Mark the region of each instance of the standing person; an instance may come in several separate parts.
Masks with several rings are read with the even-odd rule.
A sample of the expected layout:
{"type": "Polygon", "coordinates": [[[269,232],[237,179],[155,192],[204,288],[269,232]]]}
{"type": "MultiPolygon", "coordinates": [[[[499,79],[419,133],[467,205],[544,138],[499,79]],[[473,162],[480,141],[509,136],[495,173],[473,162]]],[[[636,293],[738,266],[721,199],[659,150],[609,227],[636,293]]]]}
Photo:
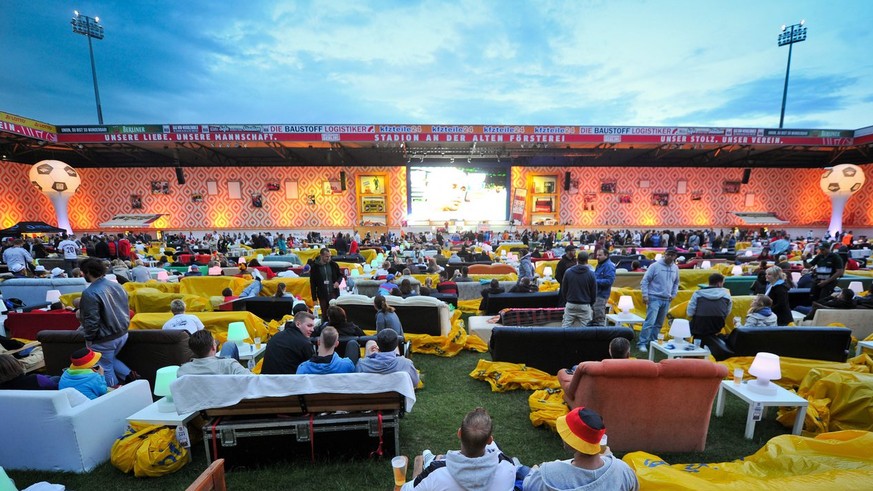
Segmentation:
{"type": "Polygon", "coordinates": [[[665,252],[661,261],[653,262],[646,272],[641,282],[642,297],[646,307],[646,317],[640,335],[638,343],[638,349],[644,352],[648,352],[648,344],[654,340],[662,327],[671,302],[678,292],[679,282],[679,274],[678,267],[674,264],[677,256],[676,248],[668,247],[665,252]]]}
{"type": "Polygon", "coordinates": [[[766,270],[765,275],[767,282],[767,287],[764,293],[772,300],[772,311],[777,317],[778,326],[786,326],[793,321],[793,317],[789,303],[788,296],[788,287],[785,281],[785,274],[783,270],[777,266],[773,266],[766,270]]]}
{"type": "Polygon", "coordinates": [[[22,239],[15,239],[12,246],[4,251],[2,255],[3,262],[7,264],[9,270],[16,277],[22,277],[26,276],[27,266],[33,263],[33,258],[27,250],[23,248],[24,242],[22,239]]]}
{"type": "Polygon", "coordinates": [[[57,249],[63,254],[64,260],[64,269],[68,276],[69,276],[72,270],[77,267],[77,261],[80,248],[78,244],[74,241],[75,237],[74,235],[70,235],[58,244],[57,249]]]}
{"type": "Polygon", "coordinates": [[[831,251],[830,244],[823,242],[817,246],[817,255],[808,261],[804,260],[804,267],[810,268],[815,266],[815,278],[811,288],[811,292],[812,301],[815,302],[832,295],[837,285],[837,279],[843,275],[844,271],[844,267],[843,262],[839,255],[831,251]]]}
{"type": "Polygon", "coordinates": [[[589,257],[587,252],[583,251],[577,254],[577,264],[566,271],[560,289],[560,302],[565,305],[562,327],[578,326],[577,327],[585,326],[592,320],[592,307],[596,300],[597,287],[594,275],[587,263],[589,257]]]}
{"type": "Polygon", "coordinates": [[[315,316],[308,312],[302,311],[295,314],[293,324],[286,325],[286,328],[270,338],[266,346],[261,374],[296,374],[299,365],[313,356],[313,348],[310,337],[315,327],[315,316]]]}
{"type": "Polygon", "coordinates": [[[611,292],[611,288],[615,280],[615,264],[608,258],[609,254],[605,248],[601,248],[596,251],[595,256],[598,263],[594,272],[597,290],[596,299],[593,309],[592,319],[589,325],[594,326],[601,326],[605,325],[605,316],[606,304],[611,292]]]}
{"type": "Polygon", "coordinates": [[[518,269],[518,273],[519,281],[526,277],[530,279],[534,279],[535,275],[535,269],[532,263],[532,257],[528,249],[523,249],[521,252],[522,257],[521,258],[518,269]]]}
{"type": "Polygon", "coordinates": [[[572,267],[576,264],[576,247],[570,243],[565,249],[565,253],[561,257],[556,266],[555,271],[555,278],[558,283],[561,284],[566,270],[572,267]]]}
{"type": "Polygon", "coordinates": [[[563,441],[564,447],[575,452],[571,460],[547,462],[533,468],[524,480],[523,487],[524,491],[581,490],[593,490],[636,491],[640,487],[637,477],[629,466],[610,452],[607,447],[603,454],[600,443],[602,438],[606,433],[606,429],[600,416],[593,410],[582,407],[571,409],[567,415],[559,417],[556,421],[556,428],[563,441]]]}
{"type": "Polygon", "coordinates": [[[321,308],[321,312],[327,312],[330,300],[339,296],[339,286],[343,277],[338,265],[331,261],[331,255],[330,250],[323,247],[320,251],[320,256],[313,262],[310,274],[310,282],[311,292],[313,300],[319,303],[321,308]]]}
{"type": "Polygon", "coordinates": [[[129,315],[128,294],[120,285],[105,278],[106,267],[101,259],[89,258],[82,261],[79,268],[89,286],[83,291],[80,303],[81,323],[87,346],[102,355],[99,360],[99,364],[103,368],[106,384],[111,387],[118,385],[120,379],[126,384],[141,377],[116,357],[122,349],[128,340],[129,315]]]}

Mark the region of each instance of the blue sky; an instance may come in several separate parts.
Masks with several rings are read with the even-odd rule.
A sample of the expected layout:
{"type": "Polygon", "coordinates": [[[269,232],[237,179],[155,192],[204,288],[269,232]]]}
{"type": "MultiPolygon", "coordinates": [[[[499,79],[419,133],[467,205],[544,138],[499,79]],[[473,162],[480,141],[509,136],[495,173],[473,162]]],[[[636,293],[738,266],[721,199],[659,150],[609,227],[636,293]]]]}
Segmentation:
{"type": "Polygon", "coordinates": [[[855,129],[873,124],[873,0],[801,1],[644,1],[343,1],[97,1],[3,0],[0,4],[0,45],[5,67],[0,72],[0,110],[56,124],[97,124],[86,37],[71,33],[72,9],[101,18],[106,39],[93,42],[105,123],[457,123],[586,125],[777,126],[788,48],[776,46],[780,26],[806,20],[808,39],[794,47],[785,127],[855,129]]]}

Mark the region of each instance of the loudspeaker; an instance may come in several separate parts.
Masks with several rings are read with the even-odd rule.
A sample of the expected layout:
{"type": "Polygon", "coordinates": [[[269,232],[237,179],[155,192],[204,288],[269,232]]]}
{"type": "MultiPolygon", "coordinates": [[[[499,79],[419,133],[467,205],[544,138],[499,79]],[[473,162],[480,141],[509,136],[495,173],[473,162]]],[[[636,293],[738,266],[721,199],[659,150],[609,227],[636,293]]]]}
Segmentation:
{"type": "Polygon", "coordinates": [[[341,171],[340,174],[340,179],[341,191],[345,191],[347,187],[346,179],[346,175],[345,171],[341,171]]]}
{"type": "Polygon", "coordinates": [[[186,183],[185,177],[183,171],[184,170],[180,167],[176,167],[175,170],[176,175],[178,184],[183,185],[186,183]]]}
{"type": "Polygon", "coordinates": [[[748,184],[750,179],[751,172],[751,168],[745,168],[743,172],[742,180],[742,184],[748,184]]]}
{"type": "Polygon", "coordinates": [[[571,174],[569,171],[565,172],[564,183],[564,187],[563,187],[565,191],[569,191],[570,190],[571,182],[571,174]]]}

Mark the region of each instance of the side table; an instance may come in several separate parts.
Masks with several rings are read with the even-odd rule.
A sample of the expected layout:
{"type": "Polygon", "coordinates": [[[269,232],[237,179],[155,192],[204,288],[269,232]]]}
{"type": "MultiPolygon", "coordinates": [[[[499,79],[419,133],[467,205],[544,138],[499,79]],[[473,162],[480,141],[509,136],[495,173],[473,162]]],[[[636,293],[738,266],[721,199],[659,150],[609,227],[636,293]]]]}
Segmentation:
{"type": "Polygon", "coordinates": [[[738,397],[749,404],[744,437],[752,440],[756,421],[754,415],[756,405],[763,407],[778,406],[799,407],[791,434],[800,435],[808,406],[808,401],[792,392],[778,386],[774,395],[762,394],[749,390],[747,383],[736,384],[732,381],[726,380],[721,382],[717,398],[715,416],[722,417],[724,410],[724,395],[726,391],[738,397]]]}
{"type": "Polygon", "coordinates": [[[708,358],[711,354],[709,350],[704,348],[698,347],[692,344],[684,345],[677,345],[673,342],[665,342],[665,344],[660,344],[656,341],[649,344],[649,360],[654,361],[655,350],[663,353],[668,359],[679,358],[708,358]],[[689,346],[693,349],[684,349],[689,346]]]}

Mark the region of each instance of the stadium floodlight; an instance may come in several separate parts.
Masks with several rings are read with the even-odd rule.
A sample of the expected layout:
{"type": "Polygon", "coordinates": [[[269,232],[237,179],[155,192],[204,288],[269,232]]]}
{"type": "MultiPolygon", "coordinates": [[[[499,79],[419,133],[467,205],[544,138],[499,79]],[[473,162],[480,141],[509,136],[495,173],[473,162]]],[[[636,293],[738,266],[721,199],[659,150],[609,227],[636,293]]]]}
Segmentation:
{"type": "Polygon", "coordinates": [[[71,21],[73,32],[87,37],[89,49],[92,74],[98,117],[99,124],[103,125],[102,109],[99,94],[95,64],[92,42],[92,38],[100,40],[104,39],[104,29],[99,23],[99,17],[92,18],[88,16],[82,15],[77,11],[74,11],[74,16],[71,21]]]}
{"type": "Polygon", "coordinates": [[[778,37],[778,46],[789,45],[789,51],[782,100],[779,128],[783,127],[789,77],[791,59],[793,44],[800,42],[805,41],[807,36],[807,29],[804,25],[806,20],[802,20],[800,23],[788,26],[784,25],[781,28],[781,32],[778,37]]]}

